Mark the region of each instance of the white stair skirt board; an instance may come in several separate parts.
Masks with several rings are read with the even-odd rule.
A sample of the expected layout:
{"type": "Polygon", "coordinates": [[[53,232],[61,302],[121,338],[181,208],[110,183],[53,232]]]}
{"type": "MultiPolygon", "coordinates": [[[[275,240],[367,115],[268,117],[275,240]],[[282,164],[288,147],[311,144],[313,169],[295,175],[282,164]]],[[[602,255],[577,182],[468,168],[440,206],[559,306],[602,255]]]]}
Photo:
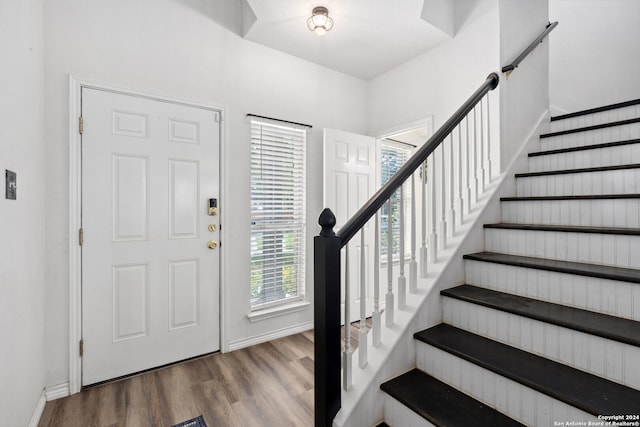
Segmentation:
{"type": "Polygon", "coordinates": [[[516,420],[531,426],[553,426],[554,421],[597,421],[596,417],[532,389],[430,345],[421,342],[416,344],[416,363],[418,368],[516,420]]]}
{"type": "Polygon", "coordinates": [[[518,177],[516,181],[517,197],[540,196],[561,196],[584,195],[619,194],[631,194],[640,193],[640,168],[624,169],[588,172],[560,174],[525,177],[518,177]]]}
{"type": "Polygon", "coordinates": [[[637,364],[640,359],[640,348],[634,346],[521,316],[463,301],[445,297],[443,301],[443,322],[493,340],[546,358],[632,388],[640,389],[640,369],[637,364]]]}
{"type": "Polygon", "coordinates": [[[640,123],[633,123],[631,124],[623,125],[593,130],[543,138],[541,140],[541,150],[550,150],[589,145],[638,138],[640,137],[640,123]]]}
{"type": "Polygon", "coordinates": [[[632,320],[640,321],[640,284],[598,278],[516,266],[470,260],[465,260],[466,283],[489,289],[582,309],[632,320]]]}
{"type": "Polygon", "coordinates": [[[502,222],[509,223],[580,226],[635,228],[640,228],[640,198],[630,198],[626,199],[592,199],[517,201],[501,202],[501,214],[502,222]]]}
{"type": "Polygon", "coordinates": [[[434,425],[392,397],[385,393],[384,400],[384,416],[386,424],[392,427],[435,427],[434,425]]]}
{"type": "Polygon", "coordinates": [[[640,143],[628,144],[602,148],[592,149],[529,157],[528,160],[529,168],[529,172],[536,172],[595,167],[610,166],[625,164],[640,163],[640,143]]]}
{"type": "Polygon", "coordinates": [[[640,268],[640,235],[623,235],[550,231],[499,229],[485,229],[485,246],[487,251],[542,258],[634,268],[640,268]]]}
{"type": "Polygon", "coordinates": [[[630,119],[637,117],[640,117],[640,105],[633,105],[633,106],[584,115],[566,119],[551,121],[551,132],[555,132],[589,126],[630,119]]]}

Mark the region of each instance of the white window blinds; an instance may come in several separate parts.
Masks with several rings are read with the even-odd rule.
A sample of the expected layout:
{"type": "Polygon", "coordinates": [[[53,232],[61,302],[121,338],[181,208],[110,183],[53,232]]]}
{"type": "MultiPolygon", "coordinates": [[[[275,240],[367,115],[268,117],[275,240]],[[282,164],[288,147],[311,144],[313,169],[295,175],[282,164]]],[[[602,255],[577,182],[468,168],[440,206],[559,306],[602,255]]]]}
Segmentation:
{"type": "Polygon", "coordinates": [[[261,120],[251,119],[251,304],[252,310],[264,308],[304,297],[305,263],[305,211],[306,167],[306,130],[261,120]]]}

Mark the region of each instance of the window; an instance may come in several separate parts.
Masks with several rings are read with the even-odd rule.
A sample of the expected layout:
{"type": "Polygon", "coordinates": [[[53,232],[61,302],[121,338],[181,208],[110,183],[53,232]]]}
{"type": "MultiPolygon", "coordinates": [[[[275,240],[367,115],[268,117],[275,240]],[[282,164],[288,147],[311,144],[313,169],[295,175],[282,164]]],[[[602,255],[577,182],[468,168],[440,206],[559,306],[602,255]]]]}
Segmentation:
{"type": "MultiPolygon", "coordinates": [[[[391,212],[389,212],[389,202],[385,203],[382,207],[381,212],[380,235],[380,254],[381,262],[386,263],[387,259],[388,241],[387,235],[388,217],[391,216],[392,228],[392,256],[394,262],[399,261],[400,235],[400,191],[398,190],[391,196],[391,212]]],[[[413,151],[411,147],[384,141],[381,144],[381,162],[380,166],[381,174],[381,185],[384,185],[411,156],[413,151]]],[[[405,259],[410,259],[410,222],[411,194],[411,181],[407,180],[403,185],[404,207],[405,220],[404,247],[405,259]]]]}
{"type": "Polygon", "coordinates": [[[251,119],[251,309],[255,310],[269,307],[286,302],[303,299],[304,295],[305,265],[305,195],[306,157],[306,131],[302,129],[260,120],[251,119]]]}

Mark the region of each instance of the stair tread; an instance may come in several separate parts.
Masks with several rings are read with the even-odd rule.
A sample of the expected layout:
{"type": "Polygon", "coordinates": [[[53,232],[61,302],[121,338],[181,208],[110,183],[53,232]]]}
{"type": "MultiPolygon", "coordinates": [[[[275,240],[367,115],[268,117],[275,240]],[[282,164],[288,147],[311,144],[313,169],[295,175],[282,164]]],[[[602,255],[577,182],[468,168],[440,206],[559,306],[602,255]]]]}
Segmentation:
{"type": "Polygon", "coordinates": [[[640,123],[640,118],[633,118],[624,120],[611,122],[595,125],[588,126],[566,130],[541,134],[540,137],[542,139],[551,137],[583,132],[600,129],[617,126],[619,126],[636,123],[640,123]]]}
{"type": "Polygon", "coordinates": [[[543,301],[470,285],[462,285],[441,291],[441,295],[499,310],[548,323],[586,333],[640,347],[640,322],[543,301]]]}
{"type": "Polygon", "coordinates": [[[534,224],[508,223],[496,223],[492,224],[484,224],[484,228],[497,229],[515,229],[524,230],[547,231],[573,232],[584,233],[609,234],[632,235],[640,235],[640,229],[636,228],[612,227],[577,226],[569,225],[556,225],[534,224]]]}
{"type": "Polygon", "coordinates": [[[640,270],[635,269],[584,263],[548,259],[491,252],[480,252],[478,253],[464,255],[463,259],[503,264],[521,267],[552,271],[558,272],[599,278],[636,283],[640,283],[640,270]]]}
{"type": "Polygon", "coordinates": [[[416,368],[408,372],[381,384],[380,388],[388,394],[421,416],[437,426],[468,426],[472,425],[493,426],[522,426],[522,424],[493,409],[416,368]]]}
{"type": "Polygon", "coordinates": [[[570,174],[580,173],[599,172],[615,170],[633,169],[640,168],[640,162],[635,164],[628,164],[620,165],[606,166],[583,168],[567,169],[548,171],[535,172],[519,173],[515,174],[515,178],[522,178],[553,175],[570,174]]]}
{"type": "Polygon", "coordinates": [[[640,405],[640,392],[629,387],[610,381],[544,358],[445,324],[441,324],[414,334],[414,338],[425,343],[441,349],[519,383],[576,407],[594,415],[613,414],[627,415],[636,414],[640,405]]]}
{"type": "Polygon", "coordinates": [[[623,108],[631,106],[640,104],[640,99],[631,100],[622,102],[594,108],[573,112],[551,117],[549,121],[555,121],[577,117],[585,115],[608,111],[615,109],[623,108]]]}
{"type": "Polygon", "coordinates": [[[535,157],[539,156],[559,154],[571,152],[584,151],[596,149],[607,148],[628,145],[640,143],[640,138],[636,139],[632,139],[612,142],[605,143],[571,147],[567,148],[534,152],[528,154],[528,157],[535,157]]]}
{"type": "Polygon", "coordinates": [[[601,195],[575,195],[553,196],[532,196],[510,197],[501,197],[499,201],[506,202],[529,201],[542,201],[565,200],[588,200],[621,199],[629,199],[640,198],[640,194],[605,194],[601,195]]]}

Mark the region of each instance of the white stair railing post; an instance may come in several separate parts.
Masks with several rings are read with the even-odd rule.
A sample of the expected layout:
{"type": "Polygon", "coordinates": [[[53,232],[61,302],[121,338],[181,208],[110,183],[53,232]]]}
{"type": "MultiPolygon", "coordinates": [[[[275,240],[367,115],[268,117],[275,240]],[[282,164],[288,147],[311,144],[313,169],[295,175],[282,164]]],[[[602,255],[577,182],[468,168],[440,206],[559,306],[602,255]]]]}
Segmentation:
{"type": "Polygon", "coordinates": [[[379,233],[379,212],[377,212],[375,216],[375,226],[374,249],[374,276],[373,280],[374,292],[374,309],[372,317],[372,341],[374,347],[378,347],[381,342],[381,315],[379,307],[379,277],[380,261],[379,256],[380,252],[379,233]]]}
{"type": "Polygon", "coordinates": [[[344,331],[344,340],[343,363],[342,362],[343,370],[343,388],[346,392],[351,388],[352,382],[352,354],[350,346],[350,282],[349,275],[350,277],[349,254],[349,247],[347,243],[345,247],[345,308],[344,331]]]}
{"type": "Polygon", "coordinates": [[[360,252],[360,324],[358,340],[359,364],[359,368],[364,368],[367,364],[367,343],[366,314],[366,279],[365,281],[366,271],[365,244],[365,239],[364,226],[360,233],[361,237],[360,252]]]}
{"type": "Polygon", "coordinates": [[[478,203],[479,194],[479,190],[478,169],[477,164],[478,158],[477,160],[478,155],[477,138],[477,121],[476,108],[474,105],[473,114],[473,120],[474,124],[473,131],[473,159],[474,193],[474,203],[478,203]]]}
{"type": "Polygon", "coordinates": [[[488,176],[488,180],[490,184],[492,180],[492,168],[490,151],[491,145],[490,119],[490,110],[489,97],[489,93],[486,94],[487,112],[487,158],[488,176]]]}
{"type": "Polygon", "coordinates": [[[411,204],[410,208],[411,226],[411,258],[409,266],[409,292],[414,294],[417,290],[417,273],[416,250],[416,236],[417,232],[415,212],[415,202],[416,198],[415,189],[415,172],[411,177],[411,204]]]}
{"type": "Polygon", "coordinates": [[[385,306],[385,323],[386,327],[392,327],[394,323],[394,306],[393,283],[393,256],[392,251],[393,247],[392,228],[392,203],[390,198],[388,202],[387,247],[387,262],[388,282],[385,306]]]}
{"type": "Polygon", "coordinates": [[[482,100],[478,104],[480,107],[480,163],[480,167],[481,187],[483,194],[486,188],[486,183],[484,163],[484,130],[483,109],[483,105],[482,100]]]}
{"type": "Polygon", "coordinates": [[[431,206],[431,233],[429,239],[429,252],[430,256],[429,259],[432,264],[437,263],[437,257],[438,239],[436,225],[437,212],[436,193],[435,171],[436,167],[435,156],[435,151],[431,157],[428,168],[430,187],[430,197],[429,202],[431,206]]]}
{"type": "Polygon", "coordinates": [[[406,288],[405,265],[405,261],[404,257],[405,253],[404,247],[405,243],[405,237],[404,233],[405,231],[404,184],[399,187],[400,196],[399,201],[400,201],[399,212],[399,266],[398,289],[398,306],[399,310],[404,310],[406,307],[406,288]]]}
{"type": "Polygon", "coordinates": [[[442,250],[446,249],[447,241],[447,232],[446,209],[446,178],[445,161],[444,146],[441,142],[440,147],[441,159],[441,184],[440,182],[441,189],[441,202],[440,206],[441,210],[441,220],[439,230],[439,249],[442,250]]]}
{"type": "Polygon", "coordinates": [[[428,261],[427,244],[427,200],[427,191],[426,193],[427,181],[426,177],[427,169],[427,164],[425,160],[422,165],[422,174],[421,185],[422,195],[421,206],[422,204],[421,230],[422,244],[420,252],[420,277],[425,278],[427,277],[427,265],[428,261]]]}
{"type": "Polygon", "coordinates": [[[455,209],[454,202],[455,204],[454,189],[454,155],[453,130],[449,136],[449,167],[450,172],[449,175],[449,214],[448,219],[450,230],[449,236],[453,237],[455,233],[455,209]]]}
{"type": "Polygon", "coordinates": [[[466,161],[466,207],[465,212],[467,215],[471,213],[472,198],[471,196],[472,194],[470,185],[471,181],[470,156],[469,130],[469,114],[465,117],[466,147],[465,157],[466,161]]]}
{"type": "Polygon", "coordinates": [[[459,225],[463,225],[464,213],[464,204],[462,184],[463,183],[462,172],[462,126],[460,123],[457,128],[458,130],[458,160],[457,164],[458,168],[458,181],[457,179],[458,187],[457,211],[457,220],[459,225]]]}

